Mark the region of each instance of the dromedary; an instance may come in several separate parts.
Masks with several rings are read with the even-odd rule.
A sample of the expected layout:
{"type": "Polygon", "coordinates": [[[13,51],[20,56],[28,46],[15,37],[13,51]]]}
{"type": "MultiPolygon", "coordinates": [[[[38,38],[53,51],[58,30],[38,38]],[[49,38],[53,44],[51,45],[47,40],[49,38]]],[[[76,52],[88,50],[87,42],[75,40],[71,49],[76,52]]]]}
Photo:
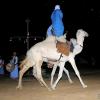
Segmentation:
{"type": "MultiPolygon", "coordinates": [[[[60,52],[58,52],[58,50],[56,46],[56,41],[57,41],[56,37],[52,36],[48,37],[43,41],[36,44],[30,48],[27,52],[26,57],[22,62],[20,65],[21,71],[20,69],[19,76],[19,80],[17,88],[22,88],[22,78],[24,73],[31,67],[33,67],[33,74],[40,83],[40,84],[45,86],[46,87],[50,90],[50,89],[44,81],[41,73],[41,67],[43,62],[49,62],[51,58],[51,63],[52,63],[57,66],[57,63],[60,68],[57,80],[56,80],[53,85],[51,80],[51,88],[54,89],[55,89],[56,86],[58,82],[62,76],[63,70],[65,69],[64,66],[67,61],[69,61],[71,64],[77,76],[78,77],[83,88],[87,87],[87,85],[85,85],[81,78],[80,74],[75,63],[75,58],[74,60],[75,55],[82,51],[83,46],[84,38],[88,36],[88,33],[81,29],[79,29],[76,34],[77,38],[77,44],[78,44],[73,51],[72,53],[71,50],[67,56],[64,54],[60,52]],[[53,59],[53,63],[52,61],[53,59]],[[57,62],[54,62],[55,61],[57,62]]],[[[63,39],[65,43],[65,37],[63,36],[58,40],[61,40],[63,43],[63,39]]]]}

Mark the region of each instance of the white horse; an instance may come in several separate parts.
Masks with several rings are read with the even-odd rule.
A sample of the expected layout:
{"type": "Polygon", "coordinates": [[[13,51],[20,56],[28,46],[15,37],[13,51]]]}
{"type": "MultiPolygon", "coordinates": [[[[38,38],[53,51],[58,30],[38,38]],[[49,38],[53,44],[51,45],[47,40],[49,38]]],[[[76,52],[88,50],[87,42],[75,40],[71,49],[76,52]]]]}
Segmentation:
{"type": "MultiPolygon", "coordinates": [[[[74,51],[69,53],[69,55],[67,56],[57,51],[56,44],[56,37],[52,36],[51,36],[49,37],[48,37],[43,41],[36,44],[30,48],[27,52],[26,57],[22,62],[20,65],[21,71],[20,69],[19,76],[19,80],[17,88],[22,88],[22,78],[24,73],[31,67],[33,67],[33,74],[40,83],[42,85],[43,85],[49,89],[50,89],[44,81],[41,73],[41,67],[43,62],[48,62],[48,59],[56,60],[55,64],[53,61],[52,63],[57,66],[57,64],[60,68],[59,72],[58,77],[54,84],[53,85],[51,81],[51,85],[52,89],[56,89],[55,88],[58,82],[62,76],[63,70],[65,69],[64,66],[67,60],[68,61],[71,63],[71,64],[74,70],[80,81],[82,86],[83,86],[83,88],[87,87],[88,86],[84,84],[82,80],[79,72],[75,63],[75,62],[74,58],[77,53],[80,52],[81,52],[81,50],[77,52],[75,48],[74,51]],[[62,58],[61,56],[62,54],[62,58]]],[[[88,36],[87,32],[86,32],[82,30],[78,30],[77,33],[77,42],[80,46],[81,48],[83,45],[84,37],[88,36]]],[[[61,36],[61,41],[63,40],[65,41],[64,35],[62,38],[61,36]]],[[[75,47],[78,48],[78,46],[75,47]]]]}
{"type": "MultiPolygon", "coordinates": [[[[81,53],[82,50],[83,50],[83,42],[84,42],[84,37],[88,37],[88,33],[84,31],[81,29],[77,31],[77,34],[76,34],[76,39],[72,38],[70,39],[70,43],[73,45],[73,50],[71,52],[73,55],[74,58],[77,54],[81,53]]],[[[73,83],[73,81],[71,79],[69,74],[69,71],[65,67],[63,67],[63,71],[61,71],[62,73],[60,73],[60,71],[59,71],[59,75],[58,74],[59,78],[55,81],[55,83],[53,84],[53,77],[54,77],[57,67],[60,67],[59,63],[54,64],[53,69],[51,74],[51,82],[50,82],[52,89],[55,89],[56,86],[59,80],[62,76],[63,71],[65,72],[66,75],[68,76],[68,79],[70,83],[73,83]]],[[[83,85],[83,83],[79,77],[80,81],[84,89],[85,87],[88,87],[86,85],[83,85]]],[[[79,74],[79,72],[77,72],[77,69],[73,69],[76,70],[76,74],[79,74]]],[[[75,64],[75,60],[73,64],[74,64],[74,66],[76,66],[76,64],[75,64]]],[[[69,62],[69,59],[68,59],[69,62]]],[[[74,67],[73,67],[74,68],[74,67]]],[[[61,70],[61,69],[60,69],[61,70]]]]}

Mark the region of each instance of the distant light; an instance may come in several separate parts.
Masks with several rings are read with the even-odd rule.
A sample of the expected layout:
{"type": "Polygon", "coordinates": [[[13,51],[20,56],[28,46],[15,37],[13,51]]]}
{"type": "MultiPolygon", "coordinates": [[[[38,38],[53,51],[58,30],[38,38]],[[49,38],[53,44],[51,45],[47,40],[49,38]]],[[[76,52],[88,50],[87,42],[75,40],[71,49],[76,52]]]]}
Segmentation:
{"type": "Polygon", "coordinates": [[[26,41],[24,39],[24,44],[26,44],[26,41]]]}
{"type": "Polygon", "coordinates": [[[9,41],[12,42],[12,38],[10,38],[9,41]]]}
{"type": "Polygon", "coordinates": [[[12,39],[11,39],[8,41],[12,42],[12,39]]]}
{"type": "Polygon", "coordinates": [[[35,36],[34,40],[37,40],[35,36]]]}
{"type": "Polygon", "coordinates": [[[93,12],[94,10],[94,8],[91,8],[90,11],[93,12]]]}
{"type": "Polygon", "coordinates": [[[21,41],[21,38],[19,36],[18,40],[21,41]]]}
{"type": "Polygon", "coordinates": [[[64,0],[61,1],[64,2],[64,0]]]}

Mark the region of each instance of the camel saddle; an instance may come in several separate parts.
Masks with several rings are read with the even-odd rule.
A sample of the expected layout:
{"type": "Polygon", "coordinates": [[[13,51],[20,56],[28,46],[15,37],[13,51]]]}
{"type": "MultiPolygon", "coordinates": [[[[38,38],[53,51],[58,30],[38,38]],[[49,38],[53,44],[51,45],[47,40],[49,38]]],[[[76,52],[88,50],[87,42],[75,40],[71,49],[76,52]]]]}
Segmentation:
{"type": "MultiPolygon", "coordinates": [[[[58,52],[63,54],[67,56],[68,56],[71,50],[70,45],[71,47],[71,44],[68,40],[66,43],[64,42],[57,41],[56,46],[58,52]]],[[[48,59],[48,68],[52,68],[54,65],[54,64],[50,62],[57,62],[57,60],[48,59]]]]}
{"type": "Polygon", "coordinates": [[[63,54],[67,56],[69,55],[70,51],[70,45],[69,41],[65,42],[63,42],[57,41],[56,46],[58,52],[63,54]]]}

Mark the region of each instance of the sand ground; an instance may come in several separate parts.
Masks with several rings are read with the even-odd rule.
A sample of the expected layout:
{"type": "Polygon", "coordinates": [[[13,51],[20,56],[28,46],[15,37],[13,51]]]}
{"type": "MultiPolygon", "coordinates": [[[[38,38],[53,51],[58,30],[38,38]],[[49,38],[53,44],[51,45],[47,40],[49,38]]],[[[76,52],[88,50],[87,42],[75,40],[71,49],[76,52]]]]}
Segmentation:
{"type": "MultiPolygon", "coordinates": [[[[18,80],[13,80],[9,78],[1,77],[0,78],[0,100],[100,100],[100,73],[90,73],[92,74],[87,74],[81,75],[84,82],[84,83],[88,85],[88,87],[84,89],[82,87],[77,77],[75,76],[77,75],[71,75],[71,77],[74,83],[72,84],[69,83],[67,79],[68,78],[62,78],[58,84],[56,88],[56,90],[50,91],[48,91],[45,87],[41,87],[38,81],[33,77],[26,77],[28,78],[24,77],[23,80],[23,89],[21,90],[16,90],[16,85],[17,87],[18,80]]],[[[50,86],[49,84],[50,82],[50,78],[44,78],[45,82],[50,86]]]]}

